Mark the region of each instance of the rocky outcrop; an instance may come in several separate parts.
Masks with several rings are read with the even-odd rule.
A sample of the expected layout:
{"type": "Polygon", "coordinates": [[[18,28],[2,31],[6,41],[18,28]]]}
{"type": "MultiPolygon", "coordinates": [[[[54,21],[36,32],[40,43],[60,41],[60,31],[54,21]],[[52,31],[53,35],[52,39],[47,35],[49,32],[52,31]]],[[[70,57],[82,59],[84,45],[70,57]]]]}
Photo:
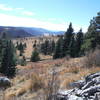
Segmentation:
{"type": "Polygon", "coordinates": [[[59,92],[57,96],[57,100],[100,100],[100,72],[86,76],[83,80],[80,80],[76,82],[70,84],[74,89],[63,91],[64,90],[60,91],[59,92]]]}

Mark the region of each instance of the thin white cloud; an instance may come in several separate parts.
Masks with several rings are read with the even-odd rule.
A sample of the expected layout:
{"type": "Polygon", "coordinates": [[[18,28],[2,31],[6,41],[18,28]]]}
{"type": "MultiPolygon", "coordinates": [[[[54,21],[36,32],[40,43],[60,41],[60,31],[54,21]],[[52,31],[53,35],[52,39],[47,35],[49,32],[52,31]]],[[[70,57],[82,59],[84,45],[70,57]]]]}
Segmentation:
{"type": "Polygon", "coordinates": [[[7,11],[12,11],[14,9],[10,7],[9,7],[4,4],[0,4],[0,10],[7,11]]]}
{"type": "Polygon", "coordinates": [[[24,11],[20,13],[23,13],[21,14],[28,16],[32,16],[36,14],[30,11],[24,11]]]}
{"type": "Polygon", "coordinates": [[[15,10],[24,10],[24,8],[15,8],[15,10]]]}
{"type": "Polygon", "coordinates": [[[23,8],[14,8],[10,7],[5,4],[0,4],[0,10],[5,11],[9,11],[16,12],[22,15],[31,16],[35,15],[35,13],[30,11],[28,11],[23,8]]]}
{"type": "MultiPolygon", "coordinates": [[[[59,24],[57,24],[49,22],[37,20],[32,18],[28,18],[15,16],[8,15],[4,14],[0,14],[0,25],[3,26],[17,26],[32,27],[36,27],[45,28],[51,30],[55,30],[60,31],[58,30],[66,31],[68,26],[69,25],[65,23],[59,24]]],[[[80,27],[76,26],[74,27],[75,31],[79,31],[80,27]]],[[[86,28],[85,30],[82,30],[86,32],[86,28]]]]}
{"type": "Polygon", "coordinates": [[[7,11],[11,11],[20,10],[24,10],[24,8],[14,8],[10,7],[5,4],[0,4],[0,10],[7,11]]]}

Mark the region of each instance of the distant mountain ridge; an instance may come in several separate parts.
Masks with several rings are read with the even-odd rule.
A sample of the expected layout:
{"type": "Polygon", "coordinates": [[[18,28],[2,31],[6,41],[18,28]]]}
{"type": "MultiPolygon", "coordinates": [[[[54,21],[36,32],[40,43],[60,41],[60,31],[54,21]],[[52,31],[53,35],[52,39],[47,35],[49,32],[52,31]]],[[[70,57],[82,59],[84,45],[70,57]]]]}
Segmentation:
{"type": "Polygon", "coordinates": [[[0,34],[1,36],[3,32],[6,32],[7,35],[13,38],[22,37],[29,37],[36,36],[49,35],[57,35],[64,34],[64,31],[53,31],[41,28],[29,27],[19,27],[5,26],[0,26],[0,34]]]}

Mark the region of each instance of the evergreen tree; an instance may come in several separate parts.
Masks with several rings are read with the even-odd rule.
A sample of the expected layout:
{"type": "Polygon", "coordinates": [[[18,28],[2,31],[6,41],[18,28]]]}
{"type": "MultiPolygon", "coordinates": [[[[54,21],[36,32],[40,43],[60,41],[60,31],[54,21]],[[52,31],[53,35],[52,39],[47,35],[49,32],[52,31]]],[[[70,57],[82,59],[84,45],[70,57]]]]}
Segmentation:
{"type": "Polygon", "coordinates": [[[22,56],[24,52],[24,47],[22,43],[21,42],[18,46],[18,50],[20,51],[20,56],[22,56]]]}
{"type": "Polygon", "coordinates": [[[50,51],[49,47],[50,45],[49,44],[49,40],[45,40],[44,47],[44,54],[47,55],[49,54],[49,49],[50,51]]]}
{"type": "Polygon", "coordinates": [[[36,48],[32,53],[31,60],[32,62],[36,62],[40,60],[39,54],[36,48]]]}
{"type": "Polygon", "coordinates": [[[43,42],[40,46],[40,52],[44,54],[44,50],[45,46],[43,42]]]}
{"type": "Polygon", "coordinates": [[[82,56],[81,55],[81,47],[83,43],[83,33],[81,28],[80,30],[76,35],[76,57],[82,56]]]}
{"type": "Polygon", "coordinates": [[[0,33],[2,34],[1,38],[0,39],[0,68],[1,66],[2,59],[3,49],[6,48],[8,38],[7,37],[5,32],[0,33]]]}
{"type": "Polygon", "coordinates": [[[1,66],[2,54],[2,40],[0,38],[0,66],[1,66]]]}
{"type": "Polygon", "coordinates": [[[71,56],[69,57],[75,57],[76,53],[75,47],[76,48],[78,47],[75,46],[76,42],[74,37],[74,33],[72,37],[71,38],[71,39],[67,53],[69,55],[71,56]]]}
{"type": "Polygon", "coordinates": [[[63,56],[66,56],[68,54],[68,50],[70,43],[72,39],[71,39],[73,35],[73,32],[72,23],[70,23],[69,27],[65,33],[64,37],[63,46],[63,56]]]}
{"type": "Polygon", "coordinates": [[[21,66],[25,66],[26,64],[26,59],[24,55],[21,60],[21,66]]]}
{"type": "Polygon", "coordinates": [[[53,59],[62,58],[63,56],[63,49],[62,51],[63,47],[62,49],[63,43],[63,37],[60,37],[57,42],[55,47],[55,51],[53,57],[53,59]]]}
{"type": "Polygon", "coordinates": [[[41,44],[41,52],[45,55],[51,54],[50,53],[50,48],[51,50],[50,45],[50,44],[49,40],[46,39],[44,43],[41,44]]]}
{"type": "Polygon", "coordinates": [[[55,47],[55,42],[56,41],[52,40],[51,45],[51,53],[54,53],[55,47]]]}
{"type": "Polygon", "coordinates": [[[15,68],[16,64],[16,60],[15,53],[15,49],[13,43],[10,41],[6,41],[6,46],[7,47],[3,48],[2,54],[2,58],[1,65],[0,72],[9,77],[13,77],[14,76],[16,71],[16,66],[15,68]]]}
{"type": "Polygon", "coordinates": [[[100,13],[97,13],[99,14],[90,21],[90,25],[88,29],[88,31],[85,36],[84,43],[82,46],[82,50],[85,52],[86,51],[88,51],[92,49],[93,51],[99,44],[100,46],[100,13]]]}

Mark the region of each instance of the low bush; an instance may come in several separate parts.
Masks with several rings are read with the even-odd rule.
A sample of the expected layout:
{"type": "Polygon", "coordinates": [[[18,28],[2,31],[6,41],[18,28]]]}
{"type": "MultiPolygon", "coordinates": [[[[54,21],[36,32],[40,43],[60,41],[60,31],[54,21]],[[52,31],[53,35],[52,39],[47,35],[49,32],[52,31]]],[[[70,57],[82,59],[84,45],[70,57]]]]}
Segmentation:
{"type": "Polygon", "coordinates": [[[95,49],[95,51],[91,51],[87,53],[85,58],[84,59],[84,64],[85,66],[91,68],[89,67],[98,66],[99,68],[100,64],[100,49],[95,49]]]}

